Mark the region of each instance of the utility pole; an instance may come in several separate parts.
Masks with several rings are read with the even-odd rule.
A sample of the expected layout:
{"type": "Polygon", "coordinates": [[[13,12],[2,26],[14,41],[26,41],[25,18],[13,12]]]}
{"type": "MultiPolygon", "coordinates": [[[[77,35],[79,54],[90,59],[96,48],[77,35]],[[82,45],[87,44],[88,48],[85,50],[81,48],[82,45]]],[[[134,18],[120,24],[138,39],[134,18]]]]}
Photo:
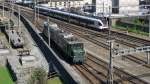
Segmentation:
{"type": "Polygon", "coordinates": [[[37,33],[36,28],[37,30],[36,25],[36,19],[37,21],[36,14],[36,10],[38,9],[35,8],[36,4],[36,0],[34,0],[34,9],[35,7],[34,16],[34,20],[35,30],[37,33]]]}
{"type": "Polygon", "coordinates": [[[36,23],[36,7],[35,9],[36,4],[36,0],[34,2],[34,9],[35,7],[34,16],[34,23],[36,23]]]}
{"type": "Polygon", "coordinates": [[[109,41],[109,47],[110,45],[109,50],[109,64],[108,77],[108,84],[113,84],[113,58],[112,54],[113,50],[112,52],[113,48],[113,40],[109,40],[108,43],[109,41]]]}
{"type": "Polygon", "coordinates": [[[148,16],[149,20],[149,39],[150,37],[150,16],[148,16]]]}
{"type": "Polygon", "coordinates": [[[11,21],[10,17],[12,16],[9,16],[8,28],[9,36],[9,45],[10,43],[10,19],[11,21]]]}
{"type": "Polygon", "coordinates": [[[147,53],[147,64],[150,64],[150,52],[149,51],[145,52],[147,53]]]}
{"type": "Polygon", "coordinates": [[[68,0],[67,9],[68,7],[69,15],[68,21],[70,24],[70,1],[68,0]]]}
{"type": "Polygon", "coordinates": [[[38,21],[39,19],[39,7],[38,9],[38,21]]]}
{"type": "Polygon", "coordinates": [[[69,0],[66,2],[68,2],[67,5],[69,11],[69,0]]]}
{"type": "Polygon", "coordinates": [[[20,6],[18,4],[18,10],[19,14],[18,16],[19,20],[18,18],[18,24],[19,32],[21,33],[20,21],[20,6]]]}
{"type": "Polygon", "coordinates": [[[50,26],[49,21],[49,16],[48,18],[48,40],[49,48],[51,46],[50,43],[50,31],[49,24],[50,26]]]}
{"type": "Polygon", "coordinates": [[[3,1],[3,18],[4,16],[4,5],[5,5],[3,1]]]}
{"type": "Polygon", "coordinates": [[[103,17],[104,15],[104,0],[103,1],[103,17]]]}
{"type": "MultiPolygon", "coordinates": [[[[39,20],[39,6],[38,9],[38,16],[37,20],[39,20]]],[[[38,0],[37,1],[38,3],[38,0]]],[[[38,4],[37,3],[37,5],[38,5],[38,4]]]]}
{"type": "Polygon", "coordinates": [[[108,69],[109,67],[108,74],[108,84],[113,84],[113,58],[112,54],[113,44],[113,40],[111,40],[111,7],[109,5],[109,25],[108,23],[109,27],[108,37],[109,47],[110,45],[109,50],[109,64],[108,69]]]}

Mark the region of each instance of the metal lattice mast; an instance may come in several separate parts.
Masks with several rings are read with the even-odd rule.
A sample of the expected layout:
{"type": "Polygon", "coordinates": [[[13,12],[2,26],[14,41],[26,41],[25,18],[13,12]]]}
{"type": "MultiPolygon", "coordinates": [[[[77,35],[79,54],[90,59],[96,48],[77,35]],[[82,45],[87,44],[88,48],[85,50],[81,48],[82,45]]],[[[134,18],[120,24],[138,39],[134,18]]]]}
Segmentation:
{"type": "Polygon", "coordinates": [[[34,0],[34,9],[35,7],[34,15],[34,19],[35,31],[36,29],[36,18],[37,20],[36,15],[36,10],[38,9],[35,8],[36,4],[36,0],[34,0]]]}
{"type": "Polygon", "coordinates": [[[149,21],[149,39],[150,37],[150,16],[148,17],[149,21]]]}
{"type": "Polygon", "coordinates": [[[18,10],[19,14],[18,16],[19,20],[18,18],[18,24],[19,32],[21,33],[20,21],[20,6],[18,4],[18,10]]]}
{"type": "Polygon", "coordinates": [[[49,16],[48,18],[48,40],[49,48],[51,46],[50,43],[50,31],[49,24],[50,26],[49,21],[49,16]]]}
{"type": "Polygon", "coordinates": [[[5,5],[3,1],[3,18],[4,16],[4,5],[5,5]]]}
{"type": "MultiPolygon", "coordinates": [[[[37,20],[39,20],[39,6],[38,9],[38,16],[37,20]]],[[[38,3],[38,0],[37,1],[38,3]]],[[[37,3],[37,5],[38,5],[38,4],[37,3]]]]}
{"type": "Polygon", "coordinates": [[[9,38],[9,44],[10,42],[10,27],[11,15],[11,8],[12,4],[10,2],[9,14],[9,21],[8,26],[9,38]]]}
{"type": "Polygon", "coordinates": [[[108,66],[109,64],[108,69],[109,67],[108,74],[108,84],[113,84],[113,58],[112,57],[114,56],[112,56],[113,42],[111,39],[111,17],[110,19],[111,15],[111,7],[109,5],[109,25],[108,23],[109,27],[108,37],[109,47],[110,45],[109,50],[109,62],[108,66]]]}

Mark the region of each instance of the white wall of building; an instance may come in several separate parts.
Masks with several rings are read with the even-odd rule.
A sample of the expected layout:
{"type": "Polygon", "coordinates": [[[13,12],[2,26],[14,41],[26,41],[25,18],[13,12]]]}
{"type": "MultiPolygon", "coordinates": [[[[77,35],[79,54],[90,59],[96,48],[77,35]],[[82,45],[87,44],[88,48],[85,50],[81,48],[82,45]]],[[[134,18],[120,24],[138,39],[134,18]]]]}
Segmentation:
{"type": "MultiPolygon", "coordinates": [[[[119,13],[125,13],[137,11],[139,10],[139,5],[138,7],[139,3],[139,0],[119,0],[119,13]]],[[[117,0],[96,0],[96,13],[104,13],[102,12],[107,13],[109,13],[109,6],[112,7],[112,4],[115,3],[113,2],[117,0]]]]}
{"type": "Polygon", "coordinates": [[[119,0],[119,4],[120,8],[119,9],[119,13],[135,13],[139,11],[139,0],[119,0]]]}
{"type": "MultiPolygon", "coordinates": [[[[120,15],[122,13],[127,13],[139,11],[139,5],[138,7],[139,3],[139,0],[119,0],[119,11],[120,15]]],[[[83,7],[86,3],[91,4],[92,4],[92,0],[82,0],[76,1],[76,0],[74,1],[70,1],[70,6],[68,6],[68,2],[66,1],[64,1],[52,2],[51,6],[54,7],[62,8],[75,7],[83,7]]],[[[101,13],[108,14],[110,10],[111,12],[112,10],[112,4],[116,2],[114,1],[118,1],[116,0],[96,0],[96,4],[95,2],[96,6],[96,13],[101,13]],[[110,9],[108,8],[111,7],[110,9]]],[[[50,3],[49,4],[50,6],[50,3]]]]}
{"type": "Polygon", "coordinates": [[[90,3],[88,2],[92,3],[92,0],[80,0],[82,1],[78,0],[80,1],[68,1],[70,2],[65,1],[61,1],[55,2],[56,1],[48,2],[49,6],[54,7],[62,8],[75,7],[83,7],[83,6],[86,2],[90,3]]]}
{"type": "Polygon", "coordinates": [[[113,5],[112,4],[111,0],[96,0],[96,13],[104,13],[102,12],[107,13],[109,12],[109,6],[113,5]]]}

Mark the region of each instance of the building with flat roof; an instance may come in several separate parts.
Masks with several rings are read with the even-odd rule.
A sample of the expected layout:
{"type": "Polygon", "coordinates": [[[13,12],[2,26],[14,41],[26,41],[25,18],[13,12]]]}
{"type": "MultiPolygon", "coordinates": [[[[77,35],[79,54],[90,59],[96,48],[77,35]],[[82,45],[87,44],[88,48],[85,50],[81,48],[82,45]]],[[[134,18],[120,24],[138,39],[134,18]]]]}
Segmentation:
{"type": "Polygon", "coordinates": [[[109,13],[110,10],[112,13],[124,13],[138,11],[139,9],[139,0],[97,0],[95,1],[96,9],[96,13],[109,13]]]}
{"type": "Polygon", "coordinates": [[[96,5],[96,13],[108,13],[109,11],[109,6],[113,5],[112,4],[112,1],[110,0],[96,0],[94,4],[96,5]]]}
{"type": "Polygon", "coordinates": [[[122,14],[126,13],[130,13],[133,12],[131,13],[139,11],[139,0],[112,0],[112,13],[120,13],[120,14],[124,13],[122,14]]]}
{"type": "Polygon", "coordinates": [[[85,3],[91,4],[92,2],[92,0],[50,0],[48,3],[50,7],[64,8],[75,7],[83,7],[83,5],[87,4],[85,3]]]}
{"type": "Polygon", "coordinates": [[[139,0],[118,0],[119,2],[119,13],[134,13],[135,11],[135,14],[138,10],[139,12],[139,0]]]}
{"type": "Polygon", "coordinates": [[[62,9],[60,8],[69,8],[73,7],[78,8],[76,7],[83,8],[89,8],[88,6],[89,6],[93,7],[91,9],[94,11],[92,12],[100,13],[104,13],[108,14],[109,12],[116,13],[124,13],[138,11],[139,9],[139,0],[50,0],[48,3],[50,7],[58,8],[62,9]]]}

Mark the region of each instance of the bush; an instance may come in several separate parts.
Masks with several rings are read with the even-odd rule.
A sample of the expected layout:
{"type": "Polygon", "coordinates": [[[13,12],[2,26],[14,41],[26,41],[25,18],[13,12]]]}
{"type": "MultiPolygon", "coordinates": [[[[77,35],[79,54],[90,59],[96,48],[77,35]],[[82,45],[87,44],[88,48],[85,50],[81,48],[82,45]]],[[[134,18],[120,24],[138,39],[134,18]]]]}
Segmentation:
{"type": "Polygon", "coordinates": [[[126,31],[135,33],[140,34],[146,36],[150,35],[146,32],[140,31],[142,30],[135,28],[137,27],[127,27],[129,26],[125,27],[118,25],[113,25],[115,26],[111,26],[114,28],[126,31]]]}
{"type": "Polygon", "coordinates": [[[31,79],[30,77],[28,84],[47,84],[47,75],[46,71],[41,68],[36,68],[31,75],[31,79]]]}

